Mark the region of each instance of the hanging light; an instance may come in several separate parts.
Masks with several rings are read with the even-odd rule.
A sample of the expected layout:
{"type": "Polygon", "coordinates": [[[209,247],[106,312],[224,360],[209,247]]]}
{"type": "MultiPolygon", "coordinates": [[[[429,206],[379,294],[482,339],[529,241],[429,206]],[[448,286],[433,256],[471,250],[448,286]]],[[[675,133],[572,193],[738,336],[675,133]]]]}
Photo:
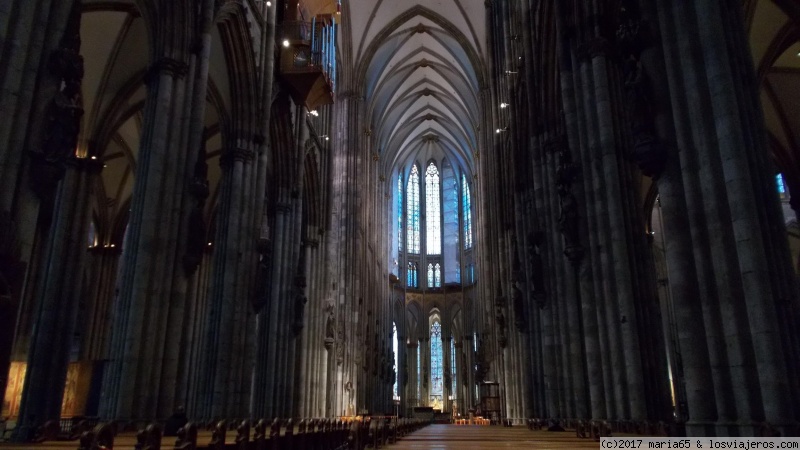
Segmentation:
{"type": "Polygon", "coordinates": [[[283,42],[283,46],[288,48],[290,45],[290,43],[288,39],[284,39],[283,42]]]}

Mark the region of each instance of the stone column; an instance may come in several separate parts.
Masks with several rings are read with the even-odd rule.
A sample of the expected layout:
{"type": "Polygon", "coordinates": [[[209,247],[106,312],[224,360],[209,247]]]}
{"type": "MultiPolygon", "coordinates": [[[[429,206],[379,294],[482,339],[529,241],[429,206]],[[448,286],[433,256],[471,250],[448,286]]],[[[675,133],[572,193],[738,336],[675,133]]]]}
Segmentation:
{"type": "Polygon", "coordinates": [[[145,106],[145,119],[133,196],[120,294],[115,310],[114,330],[102,396],[101,415],[108,418],[138,419],[168,416],[174,410],[178,379],[179,344],[182,338],[186,299],[187,279],[179,260],[186,194],[197,152],[189,146],[202,131],[210,40],[206,39],[199,53],[191,55],[185,47],[186,41],[167,43],[171,36],[191,36],[196,17],[206,26],[203,32],[208,32],[213,1],[205,0],[202,7],[193,11],[188,2],[170,2],[177,23],[166,22],[155,30],[155,35],[164,39],[158,41],[170,48],[169,52],[156,46],[157,57],[148,74],[148,94],[145,106]]]}
{"type": "MultiPolygon", "coordinates": [[[[681,169],[684,152],[679,152],[681,135],[676,132],[672,117],[673,113],[667,76],[674,77],[672,66],[665,64],[662,49],[655,45],[645,45],[640,57],[645,79],[649,79],[652,91],[639,94],[652,97],[634,97],[635,101],[651,102],[652,122],[640,131],[652,133],[659,138],[664,160],[663,169],[657,179],[663,217],[664,231],[667,237],[665,250],[676,325],[680,328],[677,334],[680,360],[674,365],[679,371],[672,376],[676,381],[675,390],[682,389],[683,380],[692,389],[686,389],[688,408],[693,422],[701,423],[713,420],[716,410],[712,397],[714,388],[711,373],[709,348],[696,343],[705,341],[705,326],[702,319],[701,287],[697,274],[690,214],[687,207],[687,199],[699,197],[689,191],[692,184],[684,185],[681,169]]],[[[655,1],[642,1],[642,26],[650,27],[652,42],[660,42],[661,30],[668,23],[662,20],[660,26],[655,1]]],[[[677,405],[681,421],[683,405],[677,405]]],[[[702,430],[688,430],[686,432],[703,434],[702,430]]],[[[666,49],[670,44],[666,39],[663,44],[666,49]]],[[[634,114],[639,114],[643,111],[630,111],[634,114]]]]}
{"type": "Polygon", "coordinates": [[[241,273],[249,268],[243,255],[247,253],[246,247],[253,244],[244,239],[246,200],[251,194],[244,184],[246,174],[252,171],[255,152],[247,146],[239,146],[241,141],[232,139],[226,143],[221,160],[223,171],[219,193],[217,220],[211,286],[208,302],[209,302],[205,340],[203,390],[205,399],[196,413],[200,417],[225,417],[242,415],[248,411],[232,409],[231,400],[240,389],[235,370],[234,353],[242,353],[244,348],[232,353],[232,348],[239,348],[235,330],[246,328],[248,319],[244,310],[249,308],[250,293],[241,286],[241,273]]]}
{"type": "MultiPolygon", "coordinates": [[[[88,277],[92,282],[89,292],[90,298],[87,302],[86,314],[84,318],[79,318],[78,326],[81,331],[81,354],[83,359],[99,361],[105,358],[110,330],[111,308],[116,295],[115,290],[121,250],[121,243],[106,243],[100,242],[95,246],[89,248],[87,257],[88,277]]],[[[107,242],[114,242],[112,239],[107,242]]]]}
{"type": "MultiPolygon", "coordinates": [[[[53,70],[53,61],[70,51],[69,45],[65,47],[63,40],[71,15],[78,27],[75,33],[79,33],[80,15],[80,2],[73,0],[62,1],[44,0],[29,1],[21,0],[11,0],[0,6],[0,35],[13,44],[0,49],[0,59],[6,68],[0,75],[0,116],[7,118],[0,125],[0,178],[6,188],[0,192],[0,211],[11,211],[15,198],[22,193],[17,188],[22,172],[24,150],[38,152],[49,127],[47,123],[47,111],[55,95],[59,92],[63,74],[53,70]]],[[[68,40],[77,37],[77,46],[74,50],[76,57],[79,50],[80,36],[69,36],[68,40]]],[[[34,229],[26,224],[27,234],[34,229]]],[[[61,58],[62,63],[69,60],[61,58]]],[[[22,228],[19,232],[26,233],[22,228]]]]}
{"type": "Polygon", "coordinates": [[[84,158],[69,160],[66,173],[60,184],[56,198],[57,207],[50,223],[46,249],[42,262],[42,272],[37,289],[33,333],[31,337],[24,388],[20,405],[18,428],[15,432],[14,439],[20,442],[27,440],[31,432],[48,420],[59,420],[64,387],[71,348],[74,342],[74,331],[83,290],[80,280],[87,251],[85,246],[89,212],[89,194],[91,179],[100,167],[95,161],[84,158]]]}
{"type": "MultiPolygon", "coordinates": [[[[0,276],[5,277],[3,291],[4,323],[8,323],[0,338],[0,388],[4,393],[14,338],[15,322],[19,312],[33,311],[31,288],[24,288],[25,281],[35,275],[34,271],[39,267],[35,253],[39,209],[42,199],[37,196],[30,181],[32,161],[23,155],[47,155],[53,145],[47,142],[55,129],[50,124],[58,107],[53,100],[62,93],[62,83],[66,77],[83,76],[76,71],[83,66],[74,64],[79,60],[80,42],[79,36],[80,14],[80,3],[75,1],[54,2],[50,0],[28,1],[5,1],[0,8],[0,34],[9,44],[0,49],[0,60],[5,68],[0,73],[0,116],[6,118],[0,125],[0,177],[4,187],[0,192],[0,232],[3,236],[0,252],[0,276]]],[[[51,204],[58,178],[47,186],[51,197],[46,203],[51,204]]],[[[57,160],[75,153],[74,141],[64,155],[56,156],[57,160]]],[[[61,103],[63,113],[71,109],[71,99],[61,103]]],[[[79,130],[65,130],[63,125],[58,128],[67,135],[79,130]]],[[[56,140],[66,138],[67,143],[73,139],[65,136],[52,137],[56,140]]]]}
{"type": "Polygon", "coordinates": [[[765,167],[756,163],[753,153],[768,148],[764,140],[747,145],[747,132],[742,129],[744,109],[758,107],[748,101],[757,94],[752,84],[744,93],[737,89],[737,80],[753,82],[752,69],[748,78],[733,73],[734,67],[741,67],[741,62],[734,64],[736,46],[744,45],[744,39],[733,39],[734,33],[741,34],[745,27],[738,14],[726,16],[742,28],[732,31],[718,21],[708,22],[713,17],[723,17],[723,11],[730,7],[726,2],[703,0],[695,5],[696,20],[705,66],[705,76],[714,122],[714,132],[718,141],[718,158],[722,161],[720,174],[725,182],[727,200],[744,297],[744,310],[749,324],[765,418],[776,426],[791,428],[796,427],[792,406],[793,394],[789,386],[787,367],[781,339],[776,304],[783,301],[779,286],[774,285],[769,274],[770,261],[769,246],[762,233],[762,227],[770,227],[770,220],[777,220],[774,216],[766,220],[758,214],[761,196],[756,196],[756,185],[764,186],[763,175],[765,167]]]}

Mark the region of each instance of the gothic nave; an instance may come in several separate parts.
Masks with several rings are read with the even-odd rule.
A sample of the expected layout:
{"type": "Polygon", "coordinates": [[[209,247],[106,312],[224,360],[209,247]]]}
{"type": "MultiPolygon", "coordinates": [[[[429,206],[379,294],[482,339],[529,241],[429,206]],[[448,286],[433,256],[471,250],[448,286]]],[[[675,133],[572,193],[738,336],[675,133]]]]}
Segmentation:
{"type": "Polygon", "coordinates": [[[0,2],[0,363],[2,440],[25,441],[39,437],[47,421],[76,417],[126,424],[162,423],[180,408],[195,422],[226,418],[340,419],[389,415],[446,421],[475,416],[522,425],[534,417],[552,425],[603,420],[616,430],[660,430],[686,436],[799,436],[800,410],[800,303],[797,286],[800,234],[792,192],[800,192],[800,7],[792,0],[9,0],[0,2]]]}

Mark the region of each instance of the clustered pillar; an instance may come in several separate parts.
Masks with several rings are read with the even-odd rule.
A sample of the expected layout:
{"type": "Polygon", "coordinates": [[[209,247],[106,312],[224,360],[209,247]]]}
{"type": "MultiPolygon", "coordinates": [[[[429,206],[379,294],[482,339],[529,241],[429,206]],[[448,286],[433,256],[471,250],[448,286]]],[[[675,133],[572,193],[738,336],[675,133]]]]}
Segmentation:
{"type": "Polygon", "coordinates": [[[796,289],[778,205],[740,5],[718,0],[705,0],[689,6],[661,0],[624,1],[616,8],[604,1],[542,3],[525,1],[488,4],[495,81],[491,106],[494,122],[487,129],[499,128],[493,147],[500,157],[481,161],[481,176],[499,181],[482,187],[483,201],[498,204],[501,212],[484,225],[486,271],[483,308],[494,307],[495,370],[505,371],[505,413],[509,418],[521,410],[539,417],[671,422],[674,415],[689,435],[754,435],[765,421],[790,434],[796,425],[797,376],[796,289]],[[652,257],[639,190],[652,179],[662,213],[669,296],[659,305],[652,257]],[[667,353],[674,381],[675,405],[669,401],[667,353]],[[530,375],[529,391],[516,382],[521,368],[530,375]],[[509,110],[496,107],[500,102],[512,105],[509,110]],[[619,23],[619,29],[607,29],[607,23],[619,23]],[[556,63],[558,73],[544,69],[556,63]]]}

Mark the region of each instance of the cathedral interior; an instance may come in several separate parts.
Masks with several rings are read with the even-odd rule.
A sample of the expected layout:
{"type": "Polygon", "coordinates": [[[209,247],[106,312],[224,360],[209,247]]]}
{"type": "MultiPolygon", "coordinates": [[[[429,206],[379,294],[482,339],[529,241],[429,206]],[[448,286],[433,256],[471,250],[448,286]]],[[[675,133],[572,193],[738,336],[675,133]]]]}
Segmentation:
{"type": "Polygon", "coordinates": [[[337,418],[384,415],[454,420],[478,416],[507,423],[597,421],[658,424],[684,436],[760,436],[770,429],[789,437],[800,434],[800,302],[798,280],[800,185],[800,4],[792,0],[12,0],[0,2],[0,222],[0,387],[4,438],[26,440],[48,421],[74,417],[136,422],[163,421],[180,408],[191,418],[337,418]]]}

